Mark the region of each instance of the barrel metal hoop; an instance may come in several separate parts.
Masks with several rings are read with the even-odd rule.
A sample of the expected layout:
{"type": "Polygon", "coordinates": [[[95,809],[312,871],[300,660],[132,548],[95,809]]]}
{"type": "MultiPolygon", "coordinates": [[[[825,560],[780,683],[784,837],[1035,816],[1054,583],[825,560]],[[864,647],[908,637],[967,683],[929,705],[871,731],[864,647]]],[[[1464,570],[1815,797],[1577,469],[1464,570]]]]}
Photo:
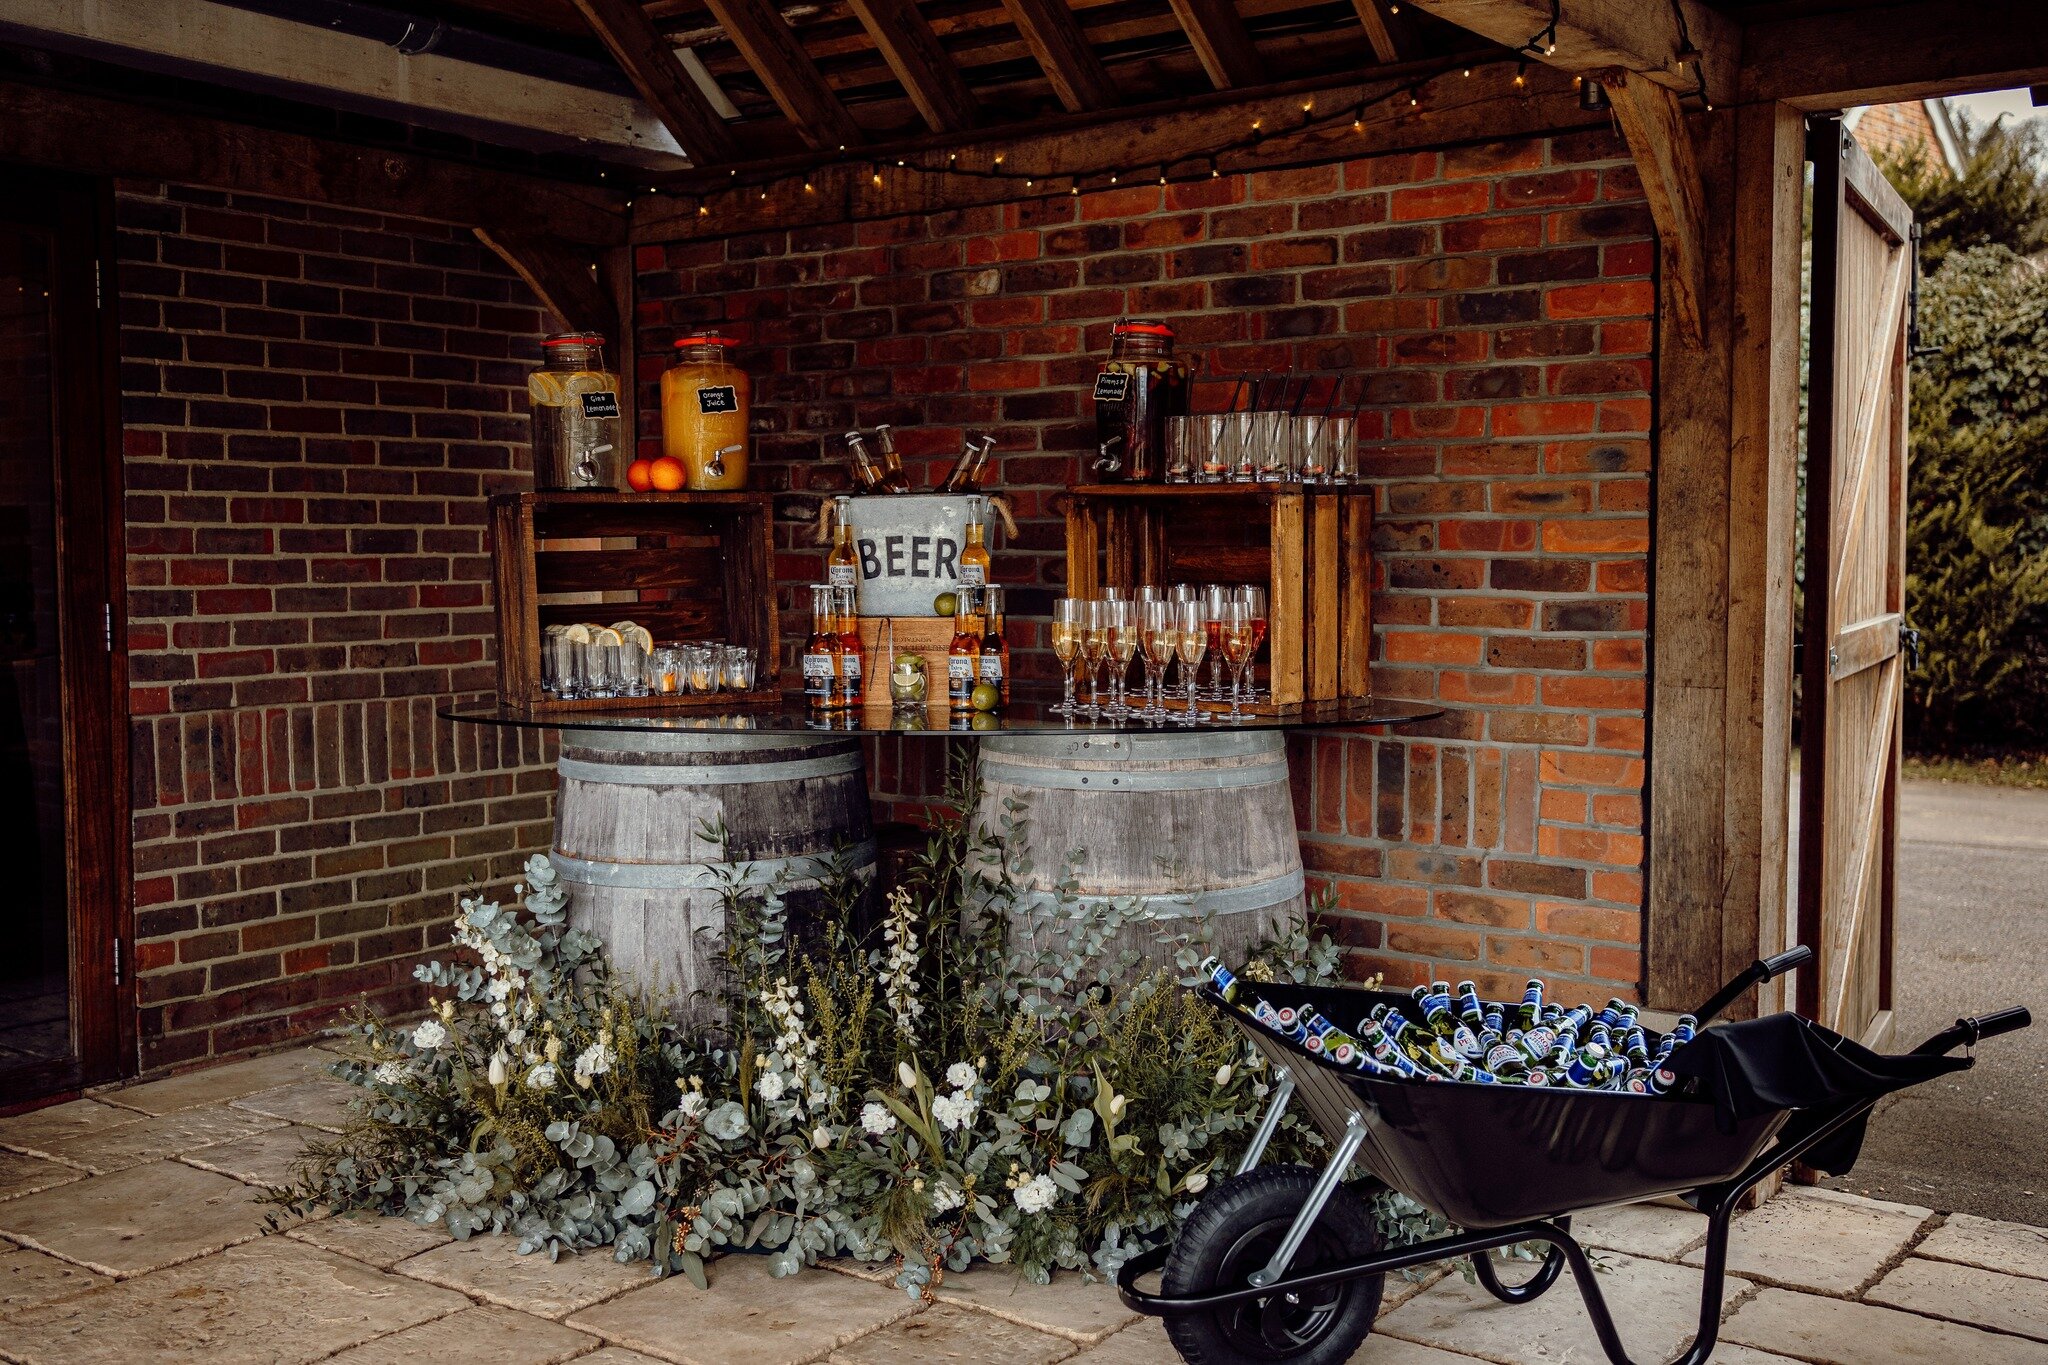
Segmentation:
{"type": "Polygon", "coordinates": [[[1208,914],[1232,914],[1284,904],[1305,891],[1305,874],[1298,868],[1274,877],[1241,886],[1177,893],[1076,894],[1063,899],[1055,892],[1031,889],[1017,894],[1012,903],[1016,910],[1036,915],[1049,913],[1067,915],[1092,912],[1106,906],[1140,903],[1152,919],[1198,918],[1208,914]]]}
{"type": "Polygon", "coordinates": [[[787,877],[781,884],[788,889],[808,889],[822,884],[829,857],[837,857],[858,873],[873,867],[878,849],[873,839],[851,845],[834,855],[803,855],[778,858],[715,863],[675,864],[625,863],[587,860],[551,850],[549,857],[563,881],[583,885],[652,890],[710,890],[729,885],[759,888],[787,877]]]}
{"type": "Polygon", "coordinates": [[[775,762],[681,765],[596,762],[562,755],[556,763],[560,778],[607,784],[659,786],[699,786],[768,783],[851,774],[862,770],[862,753],[856,751],[775,762]]]}
{"type": "Polygon", "coordinates": [[[981,777],[985,783],[995,783],[1028,789],[1046,789],[1133,792],[1211,790],[1282,784],[1288,780],[1286,762],[1263,761],[1243,766],[1207,766],[1199,768],[1160,769],[1119,766],[1092,768],[1016,766],[984,756],[981,763],[981,777]]]}

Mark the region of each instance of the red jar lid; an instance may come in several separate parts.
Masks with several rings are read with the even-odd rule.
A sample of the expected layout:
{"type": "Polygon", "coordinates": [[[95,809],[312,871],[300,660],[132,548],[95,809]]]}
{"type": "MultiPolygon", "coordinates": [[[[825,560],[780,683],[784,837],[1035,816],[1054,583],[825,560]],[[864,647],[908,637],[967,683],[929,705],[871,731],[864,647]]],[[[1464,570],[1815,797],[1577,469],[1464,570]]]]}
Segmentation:
{"type": "Polygon", "coordinates": [[[1173,328],[1165,323],[1147,321],[1128,321],[1113,324],[1112,335],[1127,335],[1131,334],[1163,337],[1171,340],[1175,335],[1173,328]]]}
{"type": "Polygon", "coordinates": [[[604,342],[603,335],[595,332],[558,334],[544,339],[542,343],[543,347],[566,346],[601,346],[604,342]]]}
{"type": "Polygon", "coordinates": [[[728,347],[737,344],[734,339],[717,334],[699,334],[678,339],[673,343],[676,348],[704,345],[712,345],[728,347]]]}

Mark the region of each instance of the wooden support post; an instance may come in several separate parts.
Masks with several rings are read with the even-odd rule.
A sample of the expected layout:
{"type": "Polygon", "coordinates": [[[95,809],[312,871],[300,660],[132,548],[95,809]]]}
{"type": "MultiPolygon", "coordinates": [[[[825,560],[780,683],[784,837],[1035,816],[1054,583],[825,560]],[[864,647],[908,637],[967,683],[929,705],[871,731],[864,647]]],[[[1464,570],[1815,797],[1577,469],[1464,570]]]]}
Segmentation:
{"type": "Polygon", "coordinates": [[[1270,516],[1269,655],[1270,682],[1273,704],[1282,706],[1300,703],[1305,694],[1306,602],[1305,494],[1287,493],[1272,496],[1270,516]]]}
{"type": "Polygon", "coordinates": [[[953,132],[973,126],[979,121],[979,107],[960,72],[914,0],[848,0],[851,7],[923,120],[935,132],[953,132]]]}
{"type": "MultiPolygon", "coordinates": [[[[1678,93],[1692,93],[1704,82],[1707,100],[1723,104],[1731,101],[1746,27],[1704,0],[1575,0],[1558,6],[1551,0],[1410,0],[1417,8],[1515,51],[1529,50],[1532,59],[1568,72],[1591,73],[1610,68],[1633,70],[1678,93]]],[[[1852,22],[1879,34],[1883,28],[1859,13],[1852,22]]]]}
{"type": "Polygon", "coordinates": [[[865,136],[826,81],[772,0],[707,0],[708,8],[808,146],[828,150],[865,143],[865,136]]]}
{"type": "Polygon", "coordinates": [[[1065,0],[1004,0],[1004,5],[1025,44],[1031,50],[1065,108],[1071,112],[1108,108],[1119,102],[1115,86],[1065,0]]]}
{"type": "Polygon", "coordinates": [[[560,319],[565,330],[593,330],[615,339],[622,335],[621,317],[608,286],[599,282],[596,260],[588,253],[547,235],[494,227],[477,227],[474,234],[522,278],[550,311],[560,319]]]}
{"type": "Polygon", "coordinates": [[[686,157],[699,166],[729,162],[738,155],[738,144],[725,122],[682,67],[669,41],[660,35],[638,0],[571,0],[578,11],[643,98],[678,141],[686,157]]]}
{"type": "Polygon", "coordinates": [[[1341,578],[1347,566],[1340,545],[1342,506],[1348,499],[1326,492],[1307,497],[1306,544],[1307,580],[1305,622],[1306,645],[1305,695],[1308,700],[1329,700],[1339,696],[1340,643],[1342,635],[1341,578]]]}
{"type": "Polygon", "coordinates": [[[1348,495],[1342,499],[1340,603],[1340,689],[1344,697],[1370,696],[1371,610],[1372,579],[1371,554],[1373,498],[1369,493],[1348,495]]]}
{"type": "Polygon", "coordinates": [[[1700,174],[1677,97],[1672,91],[1633,71],[1620,71],[1604,78],[1615,114],[1636,165],[1659,237],[1663,308],[1676,318],[1678,338],[1696,348],[1705,342],[1701,297],[1706,285],[1702,236],[1704,208],[1700,174]]]}

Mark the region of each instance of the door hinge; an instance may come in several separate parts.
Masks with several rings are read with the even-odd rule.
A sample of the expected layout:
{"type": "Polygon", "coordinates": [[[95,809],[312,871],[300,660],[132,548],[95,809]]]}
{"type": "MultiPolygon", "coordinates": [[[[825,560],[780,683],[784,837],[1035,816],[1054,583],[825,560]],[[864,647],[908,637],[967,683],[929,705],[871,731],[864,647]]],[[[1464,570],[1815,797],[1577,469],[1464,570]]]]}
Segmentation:
{"type": "Polygon", "coordinates": [[[123,964],[122,941],[118,936],[113,939],[112,965],[113,969],[113,984],[118,986],[123,984],[123,964]]]}
{"type": "Polygon", "coordinates": [[[103,606],[103,622],[105,645],[106,651],[111,654],[114,648],[114,636],[111,615],[111,604],[106,602],[103,606]]]}
{"type": "Polygon", "coordinates": [[[103,309],[104,303],[102,277],[103,273],[103,263],[96,258],[93,263],[95,306],[96,311],[103,309]]]}

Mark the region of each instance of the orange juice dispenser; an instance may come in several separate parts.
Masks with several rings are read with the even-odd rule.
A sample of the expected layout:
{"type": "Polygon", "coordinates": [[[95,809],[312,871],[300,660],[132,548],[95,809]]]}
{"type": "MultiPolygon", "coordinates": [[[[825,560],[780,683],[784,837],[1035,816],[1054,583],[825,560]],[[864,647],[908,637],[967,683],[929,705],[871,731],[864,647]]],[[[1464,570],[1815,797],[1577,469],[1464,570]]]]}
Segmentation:
{"type": "Polygon", "coordinates": [[[740,490],[747,482],[750,380],[731,359],[732,339],[709,333],[688,336],[677,340],[675,362],[661,377],[663,451],[684,465],[688,490],[740,490]]]}

